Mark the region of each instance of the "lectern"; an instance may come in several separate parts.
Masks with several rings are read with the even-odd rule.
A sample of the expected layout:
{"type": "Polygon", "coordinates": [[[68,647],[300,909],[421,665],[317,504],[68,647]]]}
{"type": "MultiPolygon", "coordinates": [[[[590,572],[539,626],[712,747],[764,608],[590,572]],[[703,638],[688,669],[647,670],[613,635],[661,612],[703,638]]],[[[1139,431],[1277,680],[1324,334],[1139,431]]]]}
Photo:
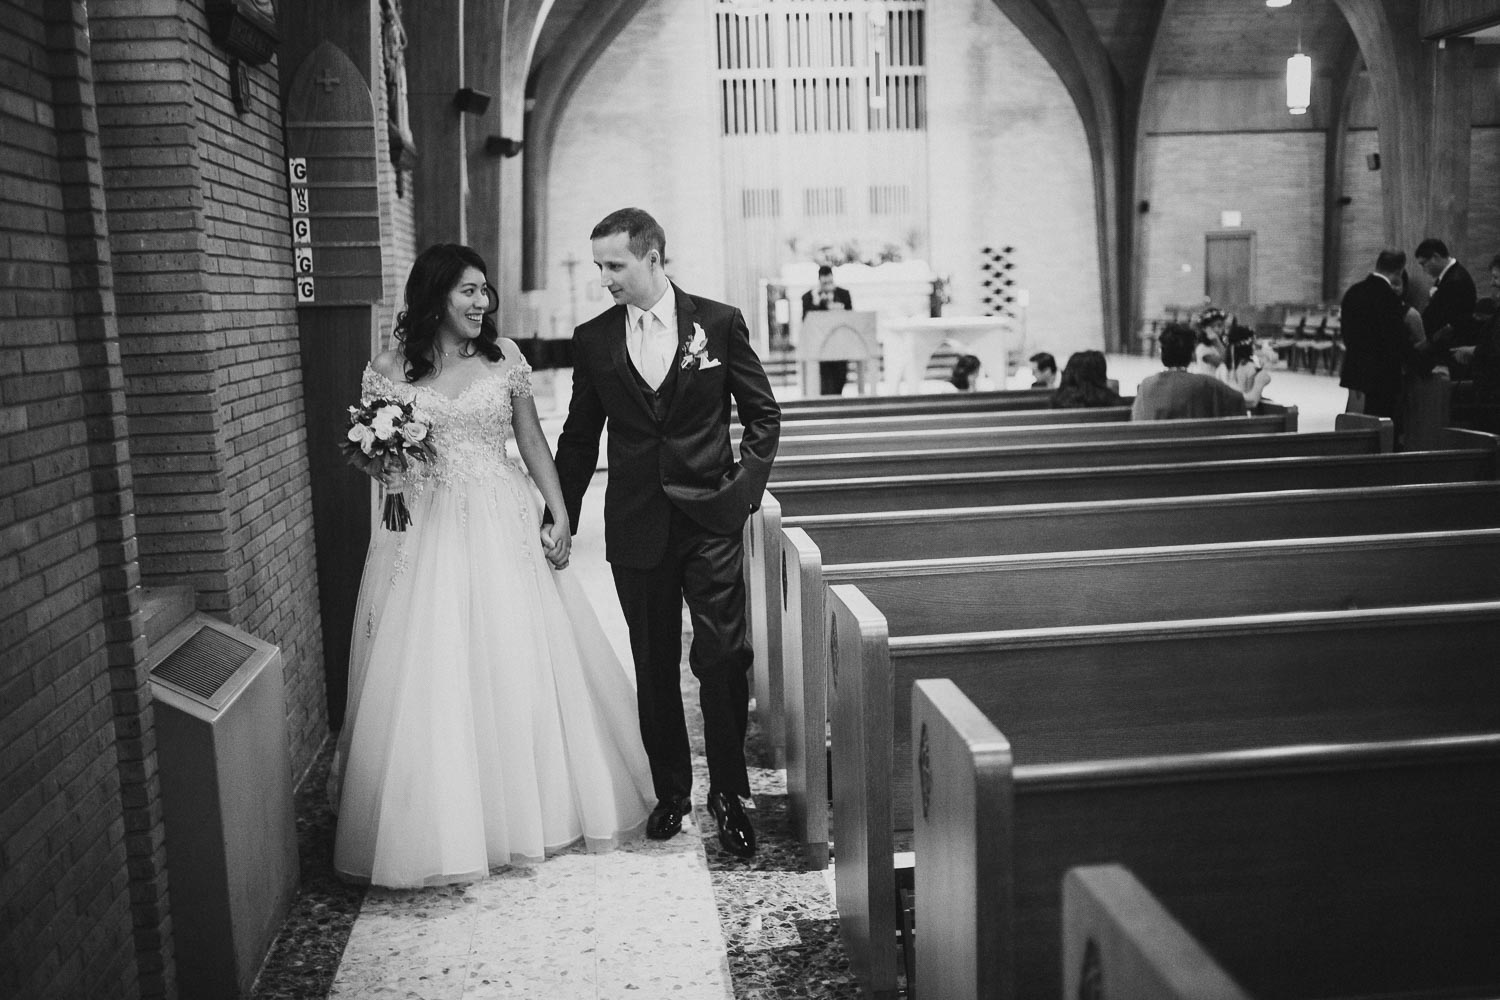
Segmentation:
{"type": "Polygon", "coordinates": [[[878,365],[881,355],[875,311],[826,310],[809,312],[801,319],[800,342],[796,347],[803,395],[809,397],[819,395],[818,364],[823,361],[847,361],[856,363],[861,394],[873,396],[878,378],[878,365]]]}

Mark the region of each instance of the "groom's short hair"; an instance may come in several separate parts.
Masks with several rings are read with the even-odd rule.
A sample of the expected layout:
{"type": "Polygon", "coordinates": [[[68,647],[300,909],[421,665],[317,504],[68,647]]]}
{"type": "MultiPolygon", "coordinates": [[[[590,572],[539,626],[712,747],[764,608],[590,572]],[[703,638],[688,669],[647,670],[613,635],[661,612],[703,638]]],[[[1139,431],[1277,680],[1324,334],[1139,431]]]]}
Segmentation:
{"type": "Polygon", "coordinates": [[[665,262],[665,234],[659,223],[646,211],[633,207],[618,210],[609,214],[595,226],[590,235],[590,240],[608,237],[620,233],[627,234],[629,250],[638,260],[654,247],[665,262]]]}

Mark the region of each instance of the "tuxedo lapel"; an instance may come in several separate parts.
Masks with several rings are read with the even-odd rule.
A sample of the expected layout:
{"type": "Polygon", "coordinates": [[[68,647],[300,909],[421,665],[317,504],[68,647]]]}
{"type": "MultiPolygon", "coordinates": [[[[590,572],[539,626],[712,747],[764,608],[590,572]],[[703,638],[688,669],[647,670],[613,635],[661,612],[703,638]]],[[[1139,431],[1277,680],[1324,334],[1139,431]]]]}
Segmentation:
{"type": "Polygon", "coordinates": [[[659,390],[668,400],[667,412],[669,416],[677,398],[677,394],[683,385],[684,380],[693,374],[682,370],[682,361],[693,334],[694,316],[696,308],[689,296],[674,284],[672,284],[676,306],[677,346],[667,377],[659,390]]]}

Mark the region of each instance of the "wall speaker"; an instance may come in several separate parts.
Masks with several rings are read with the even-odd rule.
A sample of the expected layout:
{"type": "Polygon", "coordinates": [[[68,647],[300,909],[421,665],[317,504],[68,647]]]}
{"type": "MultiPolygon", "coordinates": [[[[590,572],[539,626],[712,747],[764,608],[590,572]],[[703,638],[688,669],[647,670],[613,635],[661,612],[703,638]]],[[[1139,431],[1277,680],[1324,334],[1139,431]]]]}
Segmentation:
{"type": "Polygon", "coordinates": [[[1367,168],[1370,171],[1378,171],[1380,168],[1380,155],[1377,151],[1376,153],[1367,154],[1366,158],[1367,168]]]}

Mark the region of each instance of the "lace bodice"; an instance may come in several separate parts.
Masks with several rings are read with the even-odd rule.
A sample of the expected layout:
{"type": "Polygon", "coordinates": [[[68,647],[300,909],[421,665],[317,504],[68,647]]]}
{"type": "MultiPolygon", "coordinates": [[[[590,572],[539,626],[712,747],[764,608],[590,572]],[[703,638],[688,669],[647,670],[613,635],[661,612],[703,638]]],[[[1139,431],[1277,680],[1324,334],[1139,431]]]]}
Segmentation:
{"type": "Polygon", "coordinates": [[[455,397],[427,387],[394,382],[368,365],[362,376],[361,395],[364,402],[381,396],[414,401],[417,410],[426,414],[431,426],[429,440],[437,459],[411,477],[416,480],[468,479],[498,471],[501,466],[514,466],[507,452],[512,430],[512,398],[531,395],[530,368],[523,359],[503,372],[490,372],[478,378],[455,397]]]}

